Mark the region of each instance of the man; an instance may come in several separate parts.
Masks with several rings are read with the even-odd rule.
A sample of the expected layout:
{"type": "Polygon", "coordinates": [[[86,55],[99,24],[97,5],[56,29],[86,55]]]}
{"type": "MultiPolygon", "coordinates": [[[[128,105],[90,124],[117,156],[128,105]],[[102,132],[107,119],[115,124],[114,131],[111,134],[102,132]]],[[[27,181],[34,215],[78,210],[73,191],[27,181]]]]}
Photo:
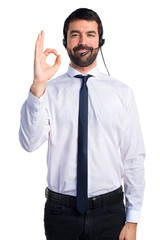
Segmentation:
{"type": "Polygon", "coordinates": [[[34,73],[34,80],[27,99],[22,108],[21,113],[20,142],[24,149],[32,152],[48,139],[48,151],[47,158],[48,170],[46,195],[47,199],[45,206],[45,232],[47,240],[91,239],[96,240],[135,240],[137,224],[139,220],[144,190],[144,163],[145,151],[138,116],[136,105],[133,94],[130,88],[121,82],[99,72],[97,66],[97,55],[104,42],[102,24],[98,15],[93,10],[81,8],[75,11],[67,18],[64,24],[64,38],[63,43],[69,55],[70,63],[67,73],[48,82],[57,71],[61,63],[60,56],[55,49],[47,49],[43,52],[44,31],[38,35],[35,50],[34,73]],[[51,66],[46,63],[46,58],[51,52],[56,56],[55,64],[51,66]],[[125,209],[123,203],[122,180],[124,180],[124,189],[126,204],[125,209]]]}

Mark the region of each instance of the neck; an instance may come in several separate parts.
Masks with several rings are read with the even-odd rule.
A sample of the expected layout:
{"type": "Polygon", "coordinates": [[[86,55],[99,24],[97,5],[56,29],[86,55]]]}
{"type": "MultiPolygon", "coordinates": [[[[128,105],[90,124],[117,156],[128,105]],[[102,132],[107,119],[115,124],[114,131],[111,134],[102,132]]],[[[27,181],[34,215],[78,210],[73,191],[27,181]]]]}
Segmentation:
{"type": "Polygon", "coordinates": [[[72,61],[70,64],[73,68],[80,72],[80,73],[85,74],[92,70],[97,64],[97,63],[95,60],[92,64],[86,67],[82,67],[75,65],[72,61]]]}

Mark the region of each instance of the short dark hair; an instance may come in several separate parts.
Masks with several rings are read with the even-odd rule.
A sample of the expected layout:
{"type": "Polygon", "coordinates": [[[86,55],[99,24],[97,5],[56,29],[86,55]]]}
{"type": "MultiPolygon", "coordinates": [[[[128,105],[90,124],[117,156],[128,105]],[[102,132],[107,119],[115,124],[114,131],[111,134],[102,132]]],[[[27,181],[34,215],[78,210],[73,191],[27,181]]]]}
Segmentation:
{"type": "Polygon", "coordinates": [[[77,20],[81,20],[96,21],[98,25],[99,41],[100,42],[101,42],[103,34],[103,28],[101,20],[96,12],[90,9],[84,8],[79,8],[70,14],[66,20],[65,19],[63,30],[63,35],[64,37],[63,41],[65,48],[67,45],[67,34],[69,26],[69,23],[74,21],[77,20]]]}

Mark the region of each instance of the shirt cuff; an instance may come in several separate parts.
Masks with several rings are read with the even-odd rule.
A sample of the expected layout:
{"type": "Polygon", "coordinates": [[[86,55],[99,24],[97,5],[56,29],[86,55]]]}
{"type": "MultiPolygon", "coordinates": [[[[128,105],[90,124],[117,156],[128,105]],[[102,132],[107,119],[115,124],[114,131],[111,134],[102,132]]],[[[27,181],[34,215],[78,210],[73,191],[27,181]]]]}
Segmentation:
{"type": "Polygon", "coordinates": [[[31,92],[30,90],[28,95],[27,102],[28,106],[29,104],[30,109],[32,109],[34,111],[38,111],[42,106],[43,105],[46,94],[46,90],[45,93],[39,98],[38,98],[31,93],[31,92]]]}
{"type": "Polygon", "coordinates": [[[136,210],[128,209],[126,209],[126,222],[139,223],[140,221],[140,211],[136,210]]]}

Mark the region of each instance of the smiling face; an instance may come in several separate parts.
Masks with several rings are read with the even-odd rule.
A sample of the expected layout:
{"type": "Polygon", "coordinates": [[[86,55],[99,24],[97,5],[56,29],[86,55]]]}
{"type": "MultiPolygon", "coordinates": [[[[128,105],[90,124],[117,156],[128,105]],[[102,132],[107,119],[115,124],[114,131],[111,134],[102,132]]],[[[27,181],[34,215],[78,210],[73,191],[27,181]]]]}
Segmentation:
{"type": "Polygon", "coordinates": [[[84,68],[88,67],[92,68],[97,65],[96,64],[96,60],[99,49],[99,40],[98,25],[96,21],[79,20],[75,20],[75,21],[69,23],[69,26],[67,34],[67,51],[71,61],[71,65],[75,68],[80,67],[80,68],[84,68]],[[83,56],[83,53],[87,53],[85,54],[83,56]]]}

